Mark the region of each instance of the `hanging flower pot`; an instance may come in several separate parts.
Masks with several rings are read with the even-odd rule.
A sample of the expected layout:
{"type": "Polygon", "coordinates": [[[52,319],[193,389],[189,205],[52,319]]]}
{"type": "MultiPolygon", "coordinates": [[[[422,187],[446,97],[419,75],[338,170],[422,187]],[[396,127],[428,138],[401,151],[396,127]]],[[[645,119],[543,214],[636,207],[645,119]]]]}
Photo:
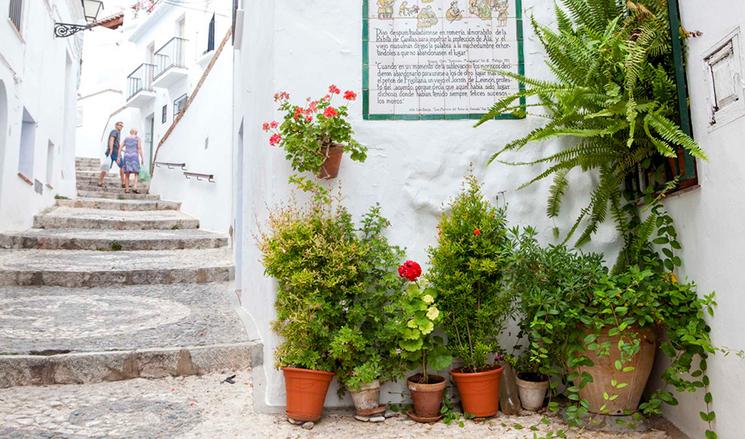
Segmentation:
{"type": "Polygon", "coordinates": [[[582,366],[577,369],[579,373],[588,372],[594,380],[579,390],[580,397],[588,401],[589,405],[588,410],[593,413],[609,415],[623,415],[632,413],[636,411],[653,366],[656,349],[656,334],[652,328],[631,328],[625,331],[635,333],[640,342],[640,350],[628,361],[621,363],[621,369],[617,368],[616,361],[621,362],[621,353],[618,348],[618,343],[622,336],[629,337],[623,333],[609,336],[607,328],[600,332],[596,342],[601,345],[608,342],[610,346],[609,355],[598,355],[596,351],[589,350],[583,353],[593,362],[593,366],[582,366]],[[620,388],[613,386],[613,382],[628,384],[620,388]],[[613,399],[607,398],[603,395],[618,396],[613,399]]]}
{"type": "Polygon", "coordinates": [[[528,372],[527,373],[518,373],[516,381],[518,387],[519,395],[522,407],[527,410],[535,411],[543,407],[544,400],[549,386],[549,381],[545,375],[528,372]]]}
{"type": "Polygon", "coordinates": [[[323,148],[322,153],[326,159],[318,173],[318,178],[323,179],[332,179],[337,177],[344,150],[343,146],[337,144],[331,145],[333,146],[323,148]]]}
{"type": "Polygon", "coordinates": [[[285,380],[286,394],[286,401],[287,405],[286,410],[287,417],[299,421],[307,421],[316,422],[322,417],[324,402],[329,385],[335,374],[331,372],[316,370],[293,368],[284,368],[283,371],[285,380]]]}
{"type": "Polygon", "coordinates": [[[499,393],[500,379],[504,368],[500,366],[486,371],[472,373],[462,372],[460,368],[450,372],[459,392],[464,412],[479,418],[496,416],[498,411],[499,403],[499,393]]]}
{"type": "Polygon", "coordinates": [[[380,390],[380,382],[376,380],[363,385],[356,391],[350,391],[354,404],[357,415],[364,416],[371,416],[385,411],[385,406],[381,406],[379,402],[380,390]]]}
{"type": "Polygon", "coordinates": [[[447,383],[444,377],[436,375],[429,375],[426,383],[421,383],[421,374],[417,374],[408,378],[407,385],[412,397],[414,407],[413,412],[414,417],[410,412],[409,417],[418,422],[428,423],[438,421],[442,416],[440,412],[442,404],[443,394],[447,383]]]}

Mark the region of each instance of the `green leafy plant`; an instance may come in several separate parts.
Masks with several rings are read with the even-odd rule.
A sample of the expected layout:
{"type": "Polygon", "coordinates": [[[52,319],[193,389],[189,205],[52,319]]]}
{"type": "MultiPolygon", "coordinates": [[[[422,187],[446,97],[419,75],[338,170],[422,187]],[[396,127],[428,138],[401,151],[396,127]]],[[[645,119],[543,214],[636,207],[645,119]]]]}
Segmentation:
{"type": "Polygon", "coordinates": [[[418,383],[430,383],[430,371],[446,369],[452,363],[452,357],[448,351],[441,336],[434,334],[443,318],[443,313],[439,310],[436,299],[437,295],[435,290],[422,285],[425,281],[417,280],[418,276],[406,275],[406,264],[398,268],[401,276],[410,280],[405,286],[397,306],[399,318],[392,323],[399,331],[399,347],[400,357],[406,361],[407,369],[414,369],[419,368],[420,373],[413,377],[418,383]]]}
{"type": "Polygon", "coordinates": [[[450,212],[443,215],[438,226],[439,234],[437,245],[429,249],[431,260],[431,269],[428,276],[432,289],[437,293],[439,309],[444,313],[443,328],[448,338],[448,349],[463,361],[463,371],[474,372],[490,368],[489,355],[500,350],[498,338],[512,310],[512,295],[504,284],[506,268],[512,257],[511,244],[506,223],[505,210],[492,205],[481,195],[479,182],[471,175],[466,180],[464,190],[450,205],[450,212]]]}
{"type": "Polygon", "coordinates": [[[492,161],[507,151],[519,151],[529,144],[542,141],[566,139],[557,143],[557,152],[526,162],[507,162],[514,165],[541,165],[547,167],[523,187],[548,177],[553,178],[547,209],[549,217],[558,217],[569,184],[568,173],[572,170],[595,171],[599,178],[592,178],[593,189],[588,203],[566,235],[568,240],[584,220],[584,230],[577,241],[577,246],[586,243],[607,218],[612,218],[622,235],[627,235],[629,231],[626,215],[622,212],[624,183],[641,169],[647,169],[669,157],[674,158],[682,149],[699,158],[705,158],[705,154],[691,137],[684,133],[678,125],[676,85],[672,79],[671,38],[666,0],[623,1],[591,0],[562,0],[564,8],[556,6],[558,30],[553,30],[532,20],[533,27],[547,54],[549,67],[555,76],[554,80],[539,80],[502,70],[497,73],[518,80],[525,85],[524,89],[497,102],[477,124],[482,124],[501,113],[522,108],[513,104],[519,98],[536,97],[538,102],[529,106],[543,108],[548,122],[525,136],[510,142],[492,156],[492,161]]]}
{"type": "Polygon", "coordinates": [[[294,367],[330,371],[337,371],[337,361],[331,350],[332,343],[346,323],[346,313],[343,303],[349,303],[351,298],[363,293],[365,286],[359,271],[360,262],[365,256],[365,250],[358,237],[350,215],[345,209],[317,203],[303,210],[290,205],[271,213],[269,219],[269,231],[259,237],[259,245],[262,252],[265,272],[277,280],[278,289],[275,301],[276,318],[272,325],[273,329],[283,340],[275,351],[276,367],[294,367]]]}
{"type": "Polygon", "coordinates": [[[381,215],[380,206],[375,205],[363,217],[359,234],[360,257],[356,262],[356,269],[363,287],[340,303],[344,311],[344,325],[331,340],[331,355],[337,362],[337,374],[340,381],[348,390],[357,391],[361,385],[377,380],[391,380],[401,375],[405,364],[397,353],[399,329],[394,322],[400,319],[397,306],[401,282],[396,272],[396,268],[403,257],[402,249],[390,244],[384,234],[390,222],[381,215]]]}
{"type": "MultiPolygon", "coordinates": [[[[284,113],[282,121],[263,122],[262,130],[272,133],[269,139],[270,145],[282,147],[285,151],[286,158],[296,173],[290,177],[290,182],[297,185],[301,190],[325,193],[316,182],[300,174],[307,172],[318,174],[329,153],[329,147],[340,146],[349,153],[352,160],[364,162],[366,158],[367,148],[359,144],[353,137],[354,131],[348,120],[349,114],[347,104],[333,106],[334,96],[341,94],[341,90],[334,85],[330,85],[327,95],[317,100],[307,99],[306,106],[293,104],[289,102],[290,97],[287,92],[276,93],[273,98],[278,104],[278,110],[284,113]]],[[[355,101],[357,94],[349,90],[343,93],[343,99],[348,102],[355,101]]]]}

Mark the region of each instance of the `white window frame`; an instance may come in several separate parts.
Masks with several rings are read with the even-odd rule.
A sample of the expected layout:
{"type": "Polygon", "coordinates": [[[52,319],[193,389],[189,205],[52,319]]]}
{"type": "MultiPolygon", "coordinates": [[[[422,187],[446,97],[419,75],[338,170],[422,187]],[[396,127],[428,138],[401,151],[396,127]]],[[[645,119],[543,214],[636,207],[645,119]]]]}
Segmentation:
{"type": "Polygon", "coordinates": [[[737,27],[726,36],[706,51],[702,59],[708,95],[708,121],[709,131],[719,128],[745,115],[745,75],[743,75],[743,47],[740,27],[737,27]],[[718,107],[715,87],[713,66],[724,60],[729,60],[733,70],[733,80],[735,88],[735,98],[721,108],[718,107]]]}

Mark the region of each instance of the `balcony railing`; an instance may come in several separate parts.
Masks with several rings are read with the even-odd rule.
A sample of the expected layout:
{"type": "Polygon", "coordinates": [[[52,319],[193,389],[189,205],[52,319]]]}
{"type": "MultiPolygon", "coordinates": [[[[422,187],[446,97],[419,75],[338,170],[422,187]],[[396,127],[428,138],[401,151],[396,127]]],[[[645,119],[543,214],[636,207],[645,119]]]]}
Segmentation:
{"type": "Polygon", "coordinates": [[[169,69],[173,67],[185,67],[184,52],[185,39],[178,37],[174,37],[156,51],[154,55],[156,64],[154,77],[157,78],[169,69]]]}
{"type": "Polygon", "coordinates": [[[127,77],[128,85],[128,94],[127,99],[130,99],[138,93],[142,91],[152,91],[152,83],[156,66],[154,64],[144,63],[138,67],[127,77]]]}

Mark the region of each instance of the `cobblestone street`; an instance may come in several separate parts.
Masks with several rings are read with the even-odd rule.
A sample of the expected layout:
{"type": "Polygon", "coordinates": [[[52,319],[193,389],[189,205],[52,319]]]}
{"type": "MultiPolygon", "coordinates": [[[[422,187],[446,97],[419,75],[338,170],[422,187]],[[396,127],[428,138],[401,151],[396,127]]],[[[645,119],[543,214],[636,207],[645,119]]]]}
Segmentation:
{"type": "MultiPolygon", "coordinates": [[[[418,424],[403,417],[391,418],[379,424],[357,422],[348,414],[327,414],[311,431],[289,424],[283,416],[256,414],[252,405],[252,389],[249,372],[239,372],[233,384],[223,383],[225,374],[155,380],[138,379],[126,381],[80,385],[59,385],[40,387],[18,387],[0,390],[0,437],[8,439],[55,438],[280,438],[383,438],[461,438],[470,439],[497,438],[504,439],[533,438],[527,427],[539,423],[541,416],[501,417],[480,423],[467,421],[464,427],[440,423],[432,425],[418,424]]],[[[667,439],[672,437],[661,431],[620,436],[590,432],[575,432],[568,434],[573,438],[667,439]]]]}

